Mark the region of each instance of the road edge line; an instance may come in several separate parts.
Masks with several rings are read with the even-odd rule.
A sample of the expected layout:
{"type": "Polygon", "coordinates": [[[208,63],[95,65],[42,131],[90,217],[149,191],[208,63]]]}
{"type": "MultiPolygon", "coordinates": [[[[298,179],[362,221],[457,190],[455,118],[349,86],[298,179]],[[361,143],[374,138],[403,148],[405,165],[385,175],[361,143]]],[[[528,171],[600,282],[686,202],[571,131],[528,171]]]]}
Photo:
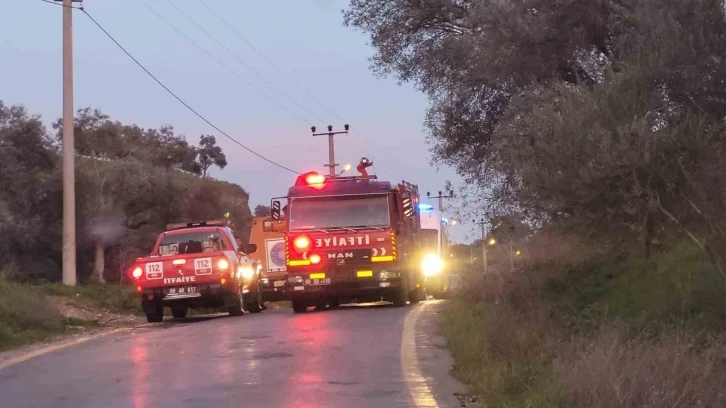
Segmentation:
{"type": "Polygon", "coordinates": [[[1,370],[46,354],[63,349],[86,342],[90,340],[101,338],[109,335],[127,331],[131,331],[134,329],[126,327],[127,328],[120,328],[109,331],[82,337],[61,343],[48,346],[42,348],[22,355],[10,358],[4,361],[0,362],[0,370],[1,370]]]}
{"type": "Polygon", "coordinates": [[[418,363],[418,358],[416,342],[416,324],[419,318],[422,309],[426,305],[420,304],[408,313],[404,321],[401,344],[401,355],[400,360],[403,378],[409,393],[410,401],[418,408],[429,407],[438,408],[439,406],[422,372],[418,363]]]}

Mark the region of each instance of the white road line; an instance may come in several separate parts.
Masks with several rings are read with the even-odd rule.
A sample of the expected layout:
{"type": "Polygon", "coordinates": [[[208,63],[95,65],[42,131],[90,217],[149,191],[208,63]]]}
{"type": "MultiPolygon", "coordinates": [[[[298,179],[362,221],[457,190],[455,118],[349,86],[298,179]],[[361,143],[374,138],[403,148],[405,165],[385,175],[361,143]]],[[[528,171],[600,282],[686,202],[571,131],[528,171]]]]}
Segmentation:
{"type": "Polygon", "coordinates": [[[416,323],[425,304],[419,304],[410,311],[405,318],[402,336],[401,349],[401,366],[403,377],[406,383],[413,406],[419,408],[440,408],[425,378],[419,367],[416,346],[416,323]]]}
{"type": "Polygon", "coordinates": [[[0,370],[40,356],[49,353],[86,342],[87,341],[99,338],[120,332],[134,330],[131,328],[121,328],[97,334],[96,335],[86,336],[65,342],[48,346],[34,351],[5,360],[0,362],[0,370]]]}

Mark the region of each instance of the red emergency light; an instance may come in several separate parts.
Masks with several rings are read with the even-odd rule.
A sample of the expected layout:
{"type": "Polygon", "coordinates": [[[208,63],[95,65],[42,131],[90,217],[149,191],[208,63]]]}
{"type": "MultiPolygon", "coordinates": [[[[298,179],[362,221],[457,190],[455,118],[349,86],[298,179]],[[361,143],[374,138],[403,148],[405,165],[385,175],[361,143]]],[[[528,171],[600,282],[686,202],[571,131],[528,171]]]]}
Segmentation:
{"type": "Polygon", "coordinates": [[[325,187],[325,176],[316,172],[312,171],[300,175],[297,179],[295,185],[300,186],[305,185],[319,190],[325,187]]]}
{"type": "Polygon", "coordinates": [[[312,241],[311,240],[308,236],[304,235],[299,235],[301,236],[296,237],[293,242],[294,247],[301,252],[306,251],[310,249],[312,245],[312,241]]]}

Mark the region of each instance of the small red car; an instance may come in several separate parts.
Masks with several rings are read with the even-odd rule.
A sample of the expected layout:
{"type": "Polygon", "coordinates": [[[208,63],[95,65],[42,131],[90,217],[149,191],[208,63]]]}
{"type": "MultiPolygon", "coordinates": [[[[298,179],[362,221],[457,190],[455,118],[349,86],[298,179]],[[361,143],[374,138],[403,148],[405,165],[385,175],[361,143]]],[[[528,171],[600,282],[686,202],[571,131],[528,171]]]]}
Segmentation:
{"type": "Polygon", "coordinates": [[[131,277],[141,297],[142,305],[148,322],[162,322],[164,307],[169,307],[174,318],[185,318],[189,308],[212,307],[224,307],[230,315],[242,315],[245,310],[257,314],[263,309],[259,271],[255,262],[247,256],[257,251],[256,244],[242,244],[229,226],[228,221],[204,221],[200,222],[167,225],[167,231],[159,235],[151,255],[137,259],[130,272],[131,277]]]}

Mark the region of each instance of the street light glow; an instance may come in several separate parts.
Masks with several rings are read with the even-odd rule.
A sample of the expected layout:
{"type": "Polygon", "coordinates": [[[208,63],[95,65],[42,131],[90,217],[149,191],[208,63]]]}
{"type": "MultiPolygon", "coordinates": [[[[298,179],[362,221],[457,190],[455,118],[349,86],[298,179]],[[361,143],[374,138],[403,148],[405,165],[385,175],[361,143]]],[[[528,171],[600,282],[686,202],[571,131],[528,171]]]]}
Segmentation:
{"type": "Polygon", "coordinates": [[[491,238],[488,240],[488,244],[491,246],[495,245],[496,243],[496,242],[495,238],[491,238]]]}

